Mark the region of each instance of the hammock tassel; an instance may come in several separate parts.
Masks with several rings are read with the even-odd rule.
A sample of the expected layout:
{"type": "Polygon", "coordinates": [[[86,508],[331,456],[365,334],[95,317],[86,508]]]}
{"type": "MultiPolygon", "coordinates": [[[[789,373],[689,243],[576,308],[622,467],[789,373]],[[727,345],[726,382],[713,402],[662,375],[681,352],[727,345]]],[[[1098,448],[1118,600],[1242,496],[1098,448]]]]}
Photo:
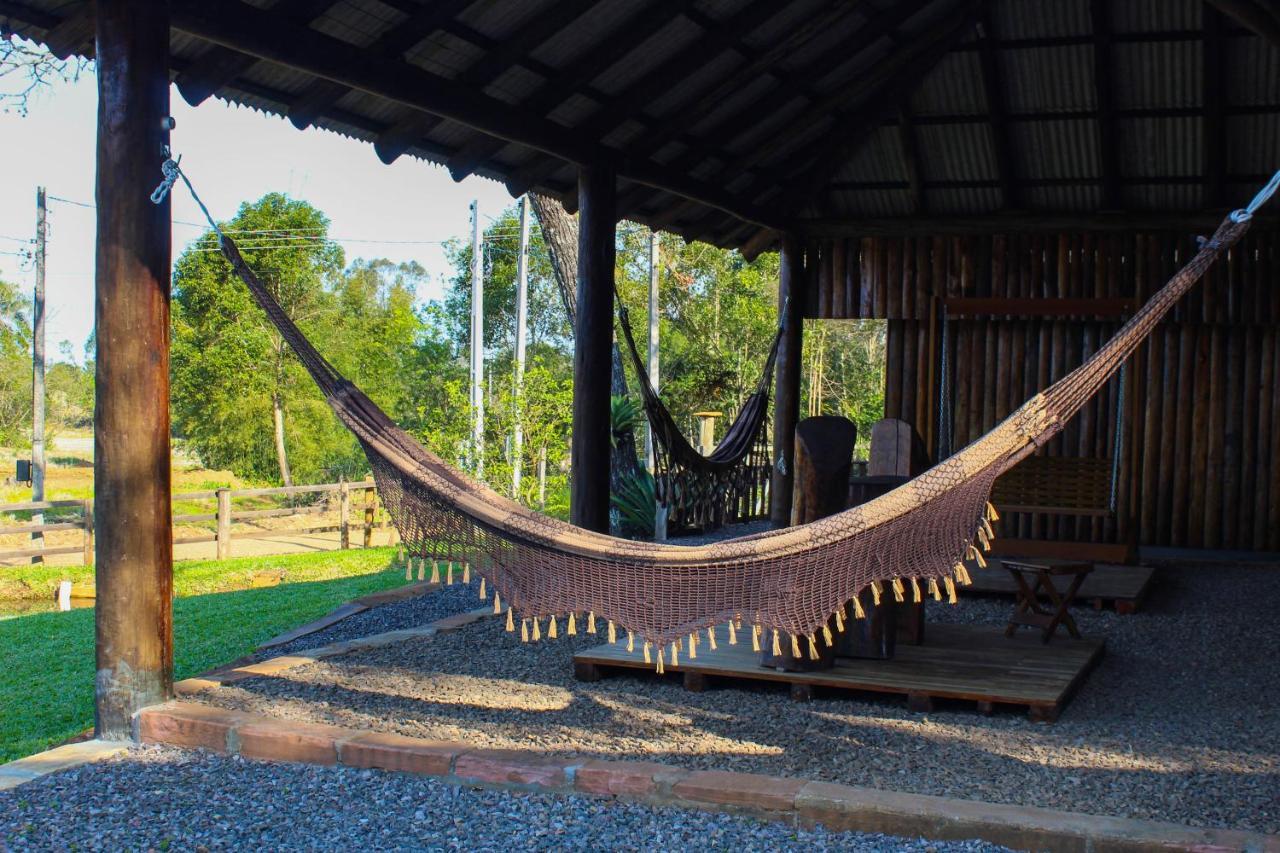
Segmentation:
{"type": "Polygon", "coordinates": [[[904,597],[905,589],[902,581],[899,577],[892,580],[892,588],[896,602],[900,603],[904,602],[904,597]]]}
{"type": "Polygon", "coordinates": [[[835,613],[835,618],[837,630],[841,632],[845,631],[844,622],[844,615],[845,607],[842,605],[835,613]]]}
{"type": "Polygon", "coordinates": [[[471,568],[470,563],[464,563],[462,583],[469,584],[471,580],[471,568]]]}
{"type": "MultiPolygon", "coordinates": [[[[432,566],[431,583],[439,585],[441,580],[438,561],[432,559],[432,566]]],[[[425,567],[425,560],[421,563],[421,567],[425,567]]],[[[422,576],[422,570],[420,567],[420,580],[422,576]]]]}
{"type": "Polygon", "coordinates": [[[530,639],[528,628],[528,618],[522,618],[521,623],[521,641],[524,643],[528,643],[530,639]]]}
{"type": "Polygon", "coordinates": [[[734,622],[731,618],[728,623],[729,639],[730,645],[736,645],[737,643],[736,630],[734,622]]]}
{"type": "Polygon", "coordinates": [[[977,565],[981,568],[986,568],[988,564],[985,559],[980,552],[975,550],[974,556],[974,560],[977,565]]]}
{"type": "Polygon", "coordinates": [[[510,633],[514,631],[514,620],[512,608],[508,607],[507,612],[506,631],[510,633]]]}
{"type": "Polygon", "coordinates": [[[791,647],[792,657],[798,659],[802,657],[798,636],[794,634],[791,634],[791,647]]]}
{"type": "Polygon", "coordinates": [[[577,632],[576,627],[576,622],[575,613],[570,612],[568,619],[566,632],[567,636],[576,636],[577,632]]]}
{"type": "Polygon", "coordinates": [[[977,538],[981,545],[983,551],[989,552],[991,548],[989,540],[985,531],[980,528],[977,532],[977,538]]]}
{"type": "Polygon", "coordinates": [[[407,563],[406,562],[405,577],[406,582],[409,582],[413,580],[413,572],[412,565],[411,561],[407,563]]]}
{"type": "Polygon", "coordinates": [[[947,591],[948,603],[953,605],[958,603],[957,590],[953,579],[949,576],[944,578],[944,583],[947,591]]]}
{"type": "Polygon", "coordinates": [[[830,648],[834,645],[832,633],[829,626],[824,625],[822,629],[823,637],[825,643],[828,648],[830,648]]]}
{"type": "Polygon", "coordinates": [[[696,636],[691,633],[689,640],[689,658],[692,660],[696,659],[697,655],[696,648],[696,636]]]}
{"type": "Polygon", "coordinates": [[[920,603],[923,599],[921,590],[917,578],[911,577],[910,581],[912,589],[912,599],[914,603],[920,603]]]}
{"type": "Polygon", "coordinates": [[[627,650],[630,654],[634,652],[634,634],[631,630],[626,633],[628,637],[627,642],[627,650]]]}
{"type": "Polygon", "coordinates": [[[478,596],[481,601],[487,599],[486,588],[486,578],[481,577],[480,581],[479,592],[478,596]]]}
{"type": "Polygon", "coordinates": [[[761,650],[759,632],[758,626],[753,625],[751,633],[752,637],[752,643],[753,651],[759,653],[761,650]]]}
{"type": "Polygon", "coordinates": [[[865,619],[866,615],[865,611],[860,602],[859,597],[852,598],[855,618],[860,619],[865,619]]]}
{"type": "MultiPolygon", "coordinates": [[[[677,643],[673,642],[671,645],[671,664],[673,667],[679,665],[678,656],[678,648],[677,643]]],[[[661,649],[660,651],[660,661],[661,659],[661,649]]]]}
{"type": "Polygon", "coordinates": [[[611,645],[617,642],[616,626],[611,619],[608,623],[608,627],[607,631],[608,635],[608,641],[611,645]]]}
{"type": "MultiPolygon", "coordinates": [[[[663,649],[659,646],[658,653],[658,658],[656,668],[657,674],[662,674],[665,672],[663,659],[664,653],[663,649]]],[[[646,662],[648,662],[647,646],[646,642],[646,662]]]]}
{"type": "Polygon", "coordinates": [[[541,632],[539,622],[537,617],[533,617],[532,622],[533,629],[532,632],[532,637],[533,641],[537,642],[541,640],[541,632]]]}
{"type": "Polygon", "coordinates": [[[643,658],[645,663],[647,664],[651,663],[650,647],[650,643],[646,640],[643,644],[643,658]]]}
{"type": "Polygon", "coordinates": [[[555,615],[552,615],[550,618],[547,635],[549,639],[558,639],[557,622],[555,615]]]}
{"type": "Polygon", "coordinates": [[[776,657],[780,657],[782,653],[780,639],[780,632],[776,629],[774,629],[773,633],[772,654],[776,657]]]}
{"type": "MultiPolygon", "coordinates": [[[[447,565],[446,576],[446,585],[453,585],[454,581],[454,564],[451,560],[447,565]]],[[[535,627],[536,625],[536,618],[535,620],[535,627]]]]}
{"type": "Polygon", "coordinates": [[[809,658],[815,661],[820,659],[818,648],[816,643],[815,636],[811,636],[808,638],[809,650],[809,658]]]}
{"type": "Polygon", "coordinates": [[[875,606],[879,606],[881,602],[881,594],[882,596],[881,586],[879,581],[873,581],[870,586],[872,591],[873,599],[873,603],[875,606]]]}
{"type": "Polygon", "coordinates": [[[989,500],[986,504],[986,519],[992,522],[1000,521],[1000,516],[993,504],[989,500]]]}
{"type": "Polygon", "coordinates": [[[496,589],[494,595],[494,609],[493,611],[494,615],[498,615],[502,612],[500,595],[496,589]]]}
{"type": "Polygon", "coordinates": [[[928,585],[929,593],[931,594],[935,601],[941,601],[942,595],[936,578],[929,578],[928,585]]]}
{"type": "Polygon", "coordinates": [[[717,650],[717,644],[714,626],[708,626],[707,631],[710,648],[713,651],[717,650]]]}
{"type": "Polygon", "coordinates": [[[589,611],[588,616],[588,625],[587,630],[589,634],[597,634],[595,611],[589,611]]]}
{"type": "Polygon", "coordinates": [[[996,538],[993,529],[989,520],[984,518],[982,521],[982,528],[988,538],[989,541],[993,541],[996,538]]]}
{"type": "Polygon", "coordinates": [[[967,569],[962,563],[958,563],[955,568],[956,578],[962,584],[967,586],[972,584],[971,577],[967,569]]]}

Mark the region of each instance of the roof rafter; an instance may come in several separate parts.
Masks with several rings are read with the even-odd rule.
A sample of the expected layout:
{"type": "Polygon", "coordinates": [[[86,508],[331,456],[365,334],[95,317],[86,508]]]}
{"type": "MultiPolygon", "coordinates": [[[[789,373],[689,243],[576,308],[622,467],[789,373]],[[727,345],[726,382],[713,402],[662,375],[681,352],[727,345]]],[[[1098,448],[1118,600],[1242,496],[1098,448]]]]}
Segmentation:
{"type": "Polygon", "coordinates": [[[488,134],[534,148],[572,162],[606,164],[623,177],[688,197],[760,225],[777,226],[777,216],[744,204],[720,188],[687,176],[673,174],[652,163],[629,158],[617,150],[583,140],[564,127],[528,111],[476,93],[463,85],[404,61],[373,57],[358,47],[309,28],[296,26],[279,16],[235,0],[172,0],[172,26],[204,40],[235,48],[267,60],[417,109],[459,122],[488,134]]]}
{"type": "Polygon", "coordinates": [[[1093,63],[1095,96],[1098,114],[1097,119],[1100,170],[1103,195],[1103,206],[1108,209],[1118,209],[1121,205],[1119,178],[1120,172],[1118,142],[1118,130],[1114,108],[1111,40],[1112,31],[1107,0],[1090,0],[1091,23],[1093,34],[1093,63]]]}
{"type": "Polygon", "coordinates": [[[1220,11],[1268,41],[1273,46],[1280,47],[1280,8],[1276,7],[1274,0],[1206,0],[1220,11]]]}
{"type": "MultiPolygon", "coordinates": [[[[181,96],[192,106],[198,106],[220,89],[248,71],[258,61],[255,57],[224,47],[214,46],[177,76],[175,83],[181,96]]],[[[281,0],[272,7],[272,11],[285,16],[296,24],[305,25],[320,17],[339,0],[281,0]]]]}
{"type": "MultiPolygon", "coordinates": [[[[701,136],[734,139],[759,123],[761,115],[769,115],[783,108],[799,95],[814,104],[822,100],[810,92],[799,93],[797,81],[807,81],[830,71],[834,64],[848,61],[890,33],[925,7],[931,0],[903,0],[872,16],[850,38],[823,51],[789,75],[781,76],[775,69],[772,74],[780,79],[780,85],[758,102],[727,114],[702,131],[701,136]]],[[[634,156],[650,156],[674,138],[673,130],[677,126],[673,121],[663,134],[645,136],[626,151],[634,156]]],[[[711,156],[704,148],[690,147],[670,162],[670,167],[685,172],[692,171],[711,156]]],[[[620,204],[632,204],[635,198],[620,198],[620,204]]],[[[745,168],[740,160],[736,165],[739,170],[745,168]]]]}
{"type": "MultiPolygon", "coordinates": [[[[540,116],[545,116],[608,68],[628,55],[642,43],[670,23],[674,17],[684,15],[694,8],[694,0],[675,0],[664,11],[665,15],[656,15],[647,7],[634,12],[613,29],[620,34],[615,38],[603,41],[561,70],[554,80],[548,79],[524,101],[521,107],[540,116]]],[[[448,166],[456,181],[469,174],[472,168],[504,147],[505,142],[490,138],[480,137],[464,145],[448,166]]]]}
{"type": "MultiPolygon", "coordinates": [[[[475,0],[440,0],[428,6],[420,8],[405,20],[392,26],[364,50],[369,54],[390,59],[397,59],[414,47],[471,4],[475,0]]],[[[288,118],[299,130],[309,127],[317,117],[349,91],[348,87],[330,80],[315,80],[288,107],[288,118]]]]}
{"type": "Polygon", "coordinates": [[[1221,35],[1224,22],[1222,14],[1211,4],[1206,3],[1202,8],[1205,33],[1203,45],[1203,83],[1202,98],[1204,110],[1203,116],[1204,154],[1203,172],[1204,176],[1204,204],[1209,207],[1226,206],[1225,192],[1227,156],[1227,125],[1226,108],[1229,92],[1226,83],[1226,55],[1221,35]]]}
{"type": "Polygon", "coordinates": [[[1008,123],[997,42],[998,38],[991,9],[992,0],[982,0],[980,13],[981,35],[978,41],[982,82],[987,104],[989,124],[996,167],[1000,182],[1004,208],[1018,208],[1022,205],[1016,177],[1020,172],[1015,161],[1015,155],[1008,123]]]}
{"type": "Polygon", "coordinates": [[[899,107],[897,130],[898,141],[911,198],[911,213],[918,214],[926,212],[926,201],[924,196],[919,154],[915,129],[908,97],[899,107]]]}

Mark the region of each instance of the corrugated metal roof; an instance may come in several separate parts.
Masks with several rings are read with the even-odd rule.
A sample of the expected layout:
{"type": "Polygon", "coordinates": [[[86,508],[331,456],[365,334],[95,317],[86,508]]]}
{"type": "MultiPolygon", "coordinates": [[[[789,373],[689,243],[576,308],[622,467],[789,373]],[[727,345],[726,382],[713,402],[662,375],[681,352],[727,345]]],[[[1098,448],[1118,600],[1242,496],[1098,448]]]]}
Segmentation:
{"type": "MultiPolygon", "coordinates": [[[[1204,203],[1205,153],[1211,143],[1226,149],[1226,185],[1232,193],[1280,164],[1280,49],[1197,0],[1111,0],[1106,6],[1109,41],[1094,42],[1090,0],[991,0],[989,40],[978,37],[981,5],[955,0],[803,0],[770,7],[771,0],[579,0],[567,13],[562,0],[474,0],[457,4],[455,16],[419,33],[418,23],[444,0],[333,0],[308,26],[318,33],[365,50],[375,64],[401,61],[445,80],[464,80],[478,103],[526,111],[530,125],[595,128],[603,152],[665,171],[667,185],[698,178],[714,189],[742,195],[730,203],[746,210],[755,198],[773,215],[814,211],[861,219],[913,214],[897,115],[904,107],[911,116],[925,209],[932,215],[994,212],[1007,205],[999,186],[1006,175],[1019,185],[1019,205],[1049,211],[1089,210],[1103,204],[1099,84],[1107,86],[1122,202],[1132,210],[1196,209],[1204,203]],[[965,8],[972,16],[931,70],[901,63],[904,50],[927,54],[965,8]],[[1205,99],[1206,20],[1221,34],[1222,88],[1205,99]],[[539,40],[527,36],[552,13],[567,22],[539,40]],[[412,31],[401,56],[381,55],[379,45],[412,31]],[[1095,80],[1098,45],[1108,52],[1111,80],[1095,80]],[[1013,154],[1003,173],[995,157],[1003,139],[1013,154]],[[796,189],[828,183],[814,198],[796,198],[796,189]],[[719,39],[722,28],[749,22],[734,39],[719,39]],[[983,55],[994,51],[994,79],[985,79],[983,55]],[[1205,106],[1224,119],[1211,127],[1205,106]],[[494,47],[504,47],[503,62],[492,62],[494,47]],[[459,78],[482,61],[490,68],[459,78]]],[[[392,97],[349,88],[320,103],[313,125],[371,143],[419,119],[420,134],[402,153],[489,176],[562,194],[573,192],[575,166],[519,141],[495,141],[459,121],[436,119],[392,97]]],[[[313,71],[250,59],[215,87],[215,96],[268,113],[286,115],[301,94],[319,90],[313,71]]],[[[0,28],[39,40],[84,4],[65,0],[18,0],[0,4],[0,28]]],[[[202,59],[220,54],[200,34],[175,30],[170,43],[175,75],[200,75],[202,59]]],[[[678,219],[711,234],[751,233],[733,227],[731,213],[696,205],[678,219]]],[[[671,190],[622,193],[632,217],[670,209],[680,202],[671,190]]],[[[206,0],[223,14],[306,6],[292,0],[206,0]]],[[[89,39],[68,48],[91,51],[89,39]]]]}

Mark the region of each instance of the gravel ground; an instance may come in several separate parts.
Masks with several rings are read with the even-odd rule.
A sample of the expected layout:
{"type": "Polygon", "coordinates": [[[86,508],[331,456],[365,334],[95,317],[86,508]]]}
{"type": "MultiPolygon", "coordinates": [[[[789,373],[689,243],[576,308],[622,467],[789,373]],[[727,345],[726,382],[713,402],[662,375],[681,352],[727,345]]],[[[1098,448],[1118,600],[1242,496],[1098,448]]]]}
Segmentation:
{"type": "Polygon", "coordinates": [[[361,638],[388,631],[421,627],[440,619],[479,608],[486,603],[478,598],[478,580],[468,584],[457,582],[451,586],[442,586],[437,591],[403,602],[378,606],[346,618],[324,630],[306,635],[290,643],[264,650],[256,655],[259,659],[281,656],[326,645],[338,641],[361,638]]]}
{"type": "Polygon", "coordinates": [[[942,853],[983,853],[1005,849],[980,842],[930,842],[879,835],[798,830],[786,825],[715,813],[649,807],[576,796],[528,795],[460,788],[405,774],[284,764],[263,764],[201,752],[152,747],[135,749],[126,756],[54,774],[0,795],[0,850],[239,849],[304,850],[536,850],[557,849],[680,850],[684,849],[922,851],[942,853]]]}
{"type": "MultiPolygon", "coordinates": [[[[1014,710],[984,718],[962,703],[921,716],[907,711],[901,699],[825,694],[808,704],[793,704],[778,687],[714,688],[703,693],[684,692],[677,677],[617,676],[587,685],[573,680],[571,656],[599,639],[583,636],[523,646],[495,620],[485,620],[456,633],[355,653],[201,694],[198,700],[293,719],[321,721],[488,746],[655,760],[692,768],[741,770],[932,794],[1209,826],[1280,833],[1280,717],[1269,698],[1280,694],[1280,622],[1262,602],[1280,601],[1280,573],[1274,565],[1163,566],[1146,608],[1132,617],[1076,608],[1075,615],[1086,635],[1106,635],[1109,651],[1055,725],[1036,725],[1014,710]]],[[[931,605],[930,621],[1002,624],[1012,605],[1005,598],[963,600],[959,606],[931,605]]]]}

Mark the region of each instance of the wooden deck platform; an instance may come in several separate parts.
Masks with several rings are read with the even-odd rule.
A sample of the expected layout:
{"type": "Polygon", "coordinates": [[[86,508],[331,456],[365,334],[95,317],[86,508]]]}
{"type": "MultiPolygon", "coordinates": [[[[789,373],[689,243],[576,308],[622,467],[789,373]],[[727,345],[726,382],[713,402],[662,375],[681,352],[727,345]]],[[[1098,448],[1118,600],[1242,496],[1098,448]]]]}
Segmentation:
{"type": "MultiPolygon", "coordinates": [[[[1146,566],[1126,565],[1096,564],[1093,571],[1084,581],[1075,600],[1089,602],[1097,610],[1109,605],[1121,614],[1132,614],[1136,611],[1146,596],[1153,581],[1155,569],[1146,566]]],[[[973,583],[967,587],[960,587],[960,593],[1005,594],[1012,596],[1016,593],[1016,585],[1011,575],[1002,567],[1000,559],[988,557],[988,569],[970,572],[973,583]]]]}
{"type": "MultiPolygon", "coordinates": [[[[1032,720],[1052,722],[1105,651],[1104,640],[1087,639],[1076,641],[1058,635],[1047,646],[1029,632],[1021,632],[1011,640],[1004,637],[1000,626],[928,625],[925,645],[898,645],[896,659],[885,661],[839,658],[832,670],[808,673],[784,672],[759,666],[759,654],[752,651],[749,642],[732,645],[722,641],[714,652],[702,642],[695,660],[681,654],[679,666],[666,666],[667,672],[682,674],[687,689],[704,690],[709,678],[781,682],[790,684],[793,699],[808,700],[814,687],[905,695],[912,710],[929,711],[937,699],[974,701],[981,712],[990,713],[996,704],[1028,707],[1032,720]]],[[[628,653],[623,643],[595,647],[574,655],[576,677],[589,682],[621,669],[641,669],[653,673],[653,665],[645,663],[639,653],[628,653]]]]}

